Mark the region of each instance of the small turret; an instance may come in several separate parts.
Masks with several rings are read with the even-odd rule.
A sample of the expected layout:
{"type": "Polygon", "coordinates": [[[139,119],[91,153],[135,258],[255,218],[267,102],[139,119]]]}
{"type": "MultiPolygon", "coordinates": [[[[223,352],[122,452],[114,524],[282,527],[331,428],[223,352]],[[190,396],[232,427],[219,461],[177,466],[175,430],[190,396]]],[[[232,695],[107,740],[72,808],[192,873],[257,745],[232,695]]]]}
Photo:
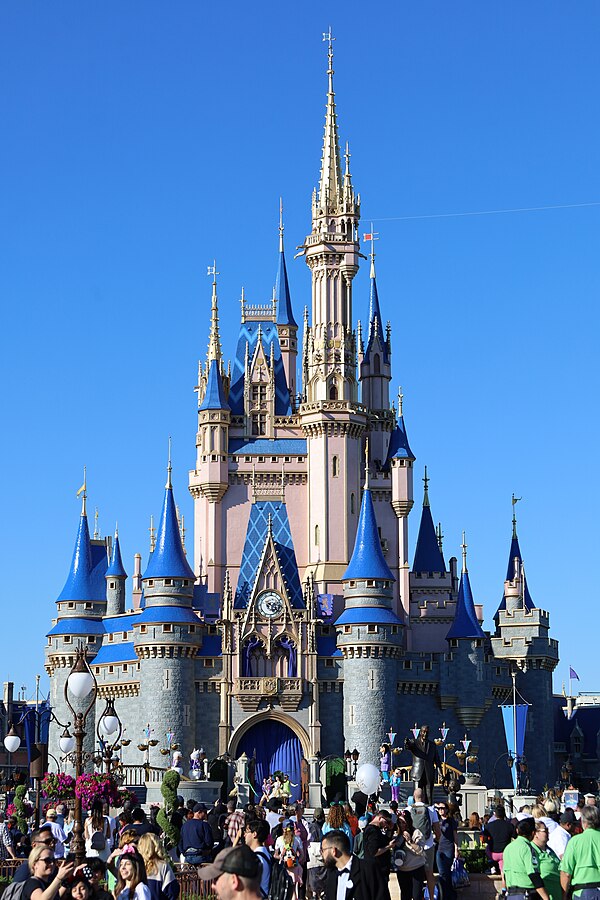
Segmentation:
{"type": "Polygon", "coordinates": [[[86,507],[87,494],[84,488],[82,500],[82,506],[78,530],[70,569],[64,586],[57,600],[59,604],[64,601],[93,601],[98,599],[93,573],[94,568],[86,507]]]}
{"type": "Polygon", "coordinates": [[[465,535],[463,531],[463,542],[462,546],[463,564],[454,620],[447,634],[447,640],[455,640],[466,639],[471,640],[484,639],[485,635],[476,614],[467,566],[466,556],[467,546],[465,542],[465,535]]]}
{"type": "Polygon", "coordinates": [[[112,552],[112,556],[111,561],[106,571],[107,616],[120,615],[125,611],[125,583],[127,578],[127,574],[124,568],[121,555],[118,533],[118,528],[116,528],[112,552]]]}
{"type": "Polygon", "coordinates": [[[443,574],[446,570],[445,562],[442,555],[437,538],[430,507],[428,488],[429,479],[427,473],[426,466],[423,480],[425,485],[424,492],[423,506],[412,571],[419,574],[430,573],[443,574]]]}
{"type": "Polygon", "coordinates": [[[295,403],[296,391],[296,370],[298,345],[297,340],[298,327],[293,315],[285,258],[283,238],[284,231],[282,205],[280,200],[279,245],[279,263],[275,287],[275,300],[277,304],[277,327],[282,361],[291,402],[293,407],[295,403]]]}
{"type": "MultiPolygon", "coordinates": [[[[165,587],[165,580],[172,582],[180,580],[184,583],[178,583],[178,592],[191,597],[193,592],[194,574],[188,562],[182,543],[175,502],[173,496],[171,477],[172,468],[169,449],[169,457],[164,502],[154,550],[149,560],[143,579],[146,600],[159,586],[165,587]]],[[[173,583],[167,586],[173,588],[173,583]]]]}

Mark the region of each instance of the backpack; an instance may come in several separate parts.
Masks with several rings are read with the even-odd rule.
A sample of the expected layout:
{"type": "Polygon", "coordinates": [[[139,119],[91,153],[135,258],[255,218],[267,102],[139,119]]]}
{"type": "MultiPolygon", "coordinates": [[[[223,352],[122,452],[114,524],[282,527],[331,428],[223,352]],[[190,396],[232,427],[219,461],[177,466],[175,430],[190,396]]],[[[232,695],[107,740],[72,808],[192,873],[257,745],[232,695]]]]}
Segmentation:
{"type": "MultiPolygon", "coordinates": [[[[269,871],[269,885],[270,887],[271,873],[274,862],[270,853],[264,846],[255,852],[261,862],[264,871],[265,867],[267,867],[269,871]]],[[[261,879],[261,896],[268,899],[268,894],[263,894],[262,883],[262,876],[261,879]]]]}
{"type": "Polygon", "coordinates": [[[284,863],[274,861],[271,870],[271,878],[268,896],[268,900],[290,900],[294,892],[294,884],[288,874],[287,869],[284,863]]]}
{"type": "Polygon", "coordinates": [[[414,829],[418,829],[421,833],[425,841],[428,841],[432,833],[432,824],[431,815],[428,808],[425,804],[414,804],[411,809],[411,813],[414,829]]]}
{"type": "Polygon", "coordinates": [[[104,831],[94,831],[91,837],[90,844],[90,849],[97,851],[103,851],[106,847],[106,840],[105,836],[104,831]]]}
{"type": "Polygon", "coordinates": [[[364,859],[365,855],[364,850],[364,831],[359,831],[356,836],[354,842],[353,850],[353,854],[360,859],[364,859]]]}
{"type": "Polygon", "coordinates": [[[20,900],[26,881],[17,882],[13,881],[4,889],[3,895],[6,895],[7,900],[20,900]]]}

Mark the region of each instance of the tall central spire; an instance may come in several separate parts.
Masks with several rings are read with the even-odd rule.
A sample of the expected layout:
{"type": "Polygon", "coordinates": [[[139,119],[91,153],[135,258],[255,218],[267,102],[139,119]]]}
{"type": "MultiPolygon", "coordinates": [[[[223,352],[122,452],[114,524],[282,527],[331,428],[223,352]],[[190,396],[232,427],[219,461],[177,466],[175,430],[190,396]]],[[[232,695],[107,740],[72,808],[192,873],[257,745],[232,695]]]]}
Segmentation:
{"type": "Polygon", "coordinates": [[[207,275],[213,275],[211,305],[211,319],[207,360],[209,361],[215,360],[220,363],[222,358],[219,329],[219,320],[217,290],[217,275],[219,274],[216,269],[216,260],[211,267],[209,265],[207,275]]]}
{"type": "Polygon", "coordinates": [[[333,43],[335,39],[332,35],[330,26],[328,33],[323,33],[323,41],[328,41],[328,88],[321,169],[319,188],[319,205],[321,209],[327,210],[336,208],[341,203],[343,183],[341,169],[341,161],[333,81],[333,43]]]}

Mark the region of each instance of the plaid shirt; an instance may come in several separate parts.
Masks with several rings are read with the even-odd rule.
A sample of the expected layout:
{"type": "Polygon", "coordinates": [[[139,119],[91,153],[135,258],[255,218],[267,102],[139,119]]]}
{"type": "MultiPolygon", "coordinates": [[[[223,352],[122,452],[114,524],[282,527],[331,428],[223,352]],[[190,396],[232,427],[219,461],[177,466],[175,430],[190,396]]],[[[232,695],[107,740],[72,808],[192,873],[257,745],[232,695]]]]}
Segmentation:
{"type": "Polygon", "coordinates": [[[245,826],[245,815],[243,811],[239,809],[237,809],[230,813],[225,822],[227,833],[231,841],[233,842],[237,836],[239,831],[245,826]]]}
{"type": "Polygon", "coordinates": [[[0,859],[4,860],[12,856],[8,849],[12,849],[12,839],[6,822],[2,822],[0,825],[0,859]]]}

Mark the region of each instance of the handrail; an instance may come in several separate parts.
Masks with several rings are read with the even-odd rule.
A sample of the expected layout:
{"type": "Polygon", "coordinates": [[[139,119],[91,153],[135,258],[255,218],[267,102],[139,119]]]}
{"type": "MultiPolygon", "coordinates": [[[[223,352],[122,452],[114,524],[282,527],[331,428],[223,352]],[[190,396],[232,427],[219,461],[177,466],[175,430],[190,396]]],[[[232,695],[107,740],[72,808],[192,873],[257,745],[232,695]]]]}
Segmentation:
{"type": "MultiPolygon", "coordinates": [[[[464,773],[452,766],[446,763],[442,763],[442,774],[444,778],[448,772],[452,772],[458,780],[464,773]]],[[[410,774],[413,766],[409,765],[407,766],[395,767],[400,769],[402,781],[407,782],[411,781],[410,774]]],[[[442,785],[442,780],[438,778],[436,781],[436,786],[442,785]]]]}

